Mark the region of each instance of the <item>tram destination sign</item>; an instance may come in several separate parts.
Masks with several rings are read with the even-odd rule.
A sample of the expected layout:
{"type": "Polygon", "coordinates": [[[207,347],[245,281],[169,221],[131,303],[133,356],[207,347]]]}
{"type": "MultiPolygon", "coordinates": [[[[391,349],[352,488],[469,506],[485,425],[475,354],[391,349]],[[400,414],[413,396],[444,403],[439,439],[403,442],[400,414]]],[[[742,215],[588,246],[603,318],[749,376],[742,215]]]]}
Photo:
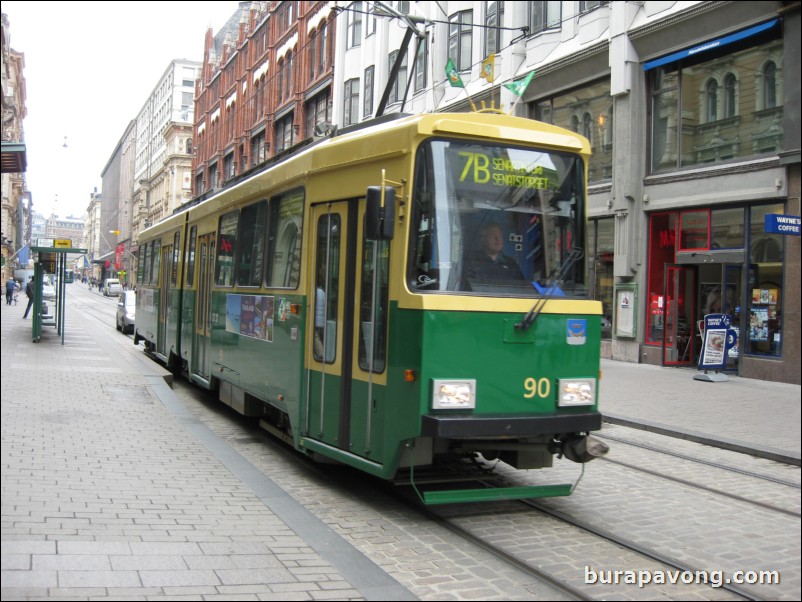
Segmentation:
{"type": "Polygon", "coordinates": [[[764,232],[786,235],[800,236],[800,231],[802,227],[802,218],[799,216],[776,214],[766,214],[765,221],[764,232]]]}

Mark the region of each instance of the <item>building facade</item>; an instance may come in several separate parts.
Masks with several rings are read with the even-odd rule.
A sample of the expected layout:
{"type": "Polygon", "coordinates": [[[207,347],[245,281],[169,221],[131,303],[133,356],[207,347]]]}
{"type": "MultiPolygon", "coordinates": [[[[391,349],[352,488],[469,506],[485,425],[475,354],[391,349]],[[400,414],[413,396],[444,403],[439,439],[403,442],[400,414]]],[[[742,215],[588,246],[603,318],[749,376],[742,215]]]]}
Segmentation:
{"type": "Polygon", "coordinates": [[[324,128],[332,119],[332,100],[334,16],[330,2],[241,2],[239,9],[216,35],[210,29],[206,35],[202,73],[196,90],[195,153],[192,165],[194,198],[201,198],[291,147],[315,136],[315,127],[324,128]]]}
{"type": "Polygon", "coordinates": [[[2,238],[0,242],[0,252],[2,256],[3,281],[14,276],[14,269],[26,267],[28,256],[27,245],[30,241],[30,220],[29,215],[31,198],[26,189],[25,177],[26,161],[23,121],[26,115],[26,91],[24,74],[24,55],[11,47],[11,28],[6,14],[3,13],[0,40],[2,46],[0,72],[2,77],[2,161],[0,219],[2,230],[2,238]]]}
{"type": "Polygon", "coordinates": [[[777,228],[783,220],[795,222],[799,231],[800,100],[798,75],[800,28],[798,2],[513,2],[457,1],[432,3],[314,2],[244,3],[217,36],[207,33],[202,78],[197,88],[193,196],[198,200],[260,165],[266,159],[314,137],[314,127],[346,126],[390,112],[462,111],[490,107],[569,128],[588,137],[593,153],[588,166],[590,223],[585,260],[593,295],[604,303],[603,354],[612,359],[670,366],[696,366],[702,344],[700,322],[707,313],[727,313],[739,336],[737,346],[727,354],[727,369],[745,377],[800,383],[800,238],[777,228]],[[460,85],[450,84],[445,71],[453,65],[460,85]]]}
{"type": "MultiPolygon", "coordinates": [[[[792,71],[799,62],[799,3],[647,2],[481,2],[389,3],[397,12],[411,11],[421,42],[414,37],[397,69],[400,77],[389,92],[386,111],[420,112],[466,110],[479,106],[502,106],[505,111],[569,128],[588,137],[594,152],[588,167],[590,223],[586,261],[594,296],[603,302],[605,317],[603,352],[607,358],[661,365],[696,366],[702,343],[699,321],[708,313],[727,312],[740,337],[736,348],[728,354],[727,369],[746,377],[800,383],[799,237],[776,232],[777,216],[799,219],[799,77],[792,71]],[[450,59],[459,73],[462,87],[448,85],[444,71],[450,59]],[[529,75],[533,76],[520,97],[503,86],[529,75]],[[488,60],[492,65],[491,78],[482,75],[488,60]]],[[[374,116],[403,37],[403,22],[366,2],[353,2],[338,14],[333,114],[336,124],[351,124],[374,116]]]]}

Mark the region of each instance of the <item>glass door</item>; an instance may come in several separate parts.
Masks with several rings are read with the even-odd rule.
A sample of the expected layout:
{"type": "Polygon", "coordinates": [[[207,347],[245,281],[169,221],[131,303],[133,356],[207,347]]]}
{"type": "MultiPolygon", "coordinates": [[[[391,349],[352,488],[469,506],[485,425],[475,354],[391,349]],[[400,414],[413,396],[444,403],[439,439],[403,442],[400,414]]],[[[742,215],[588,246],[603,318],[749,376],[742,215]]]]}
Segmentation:
{"type": "Polygon", "coordinates": [[[743,306],[742,291],[742,266],[738,264],[722,264],[722,289],[723,293],[721,307],[722,313],[730,315],[731,321],[731,327],[738,331],[738,344],[729,350],[725,370],[738,370],[739,360],[743,347],[744,333],[742,329],[742,310],[743,306]]]}
{"type": "Polygon", "coordinates": [[[664,302],[663,365],[690,365],[693,359],[695,342],[693,329],[695,278],[695,268],[686,266],[674,265],[666,265],[664,288],[664,302]]]}

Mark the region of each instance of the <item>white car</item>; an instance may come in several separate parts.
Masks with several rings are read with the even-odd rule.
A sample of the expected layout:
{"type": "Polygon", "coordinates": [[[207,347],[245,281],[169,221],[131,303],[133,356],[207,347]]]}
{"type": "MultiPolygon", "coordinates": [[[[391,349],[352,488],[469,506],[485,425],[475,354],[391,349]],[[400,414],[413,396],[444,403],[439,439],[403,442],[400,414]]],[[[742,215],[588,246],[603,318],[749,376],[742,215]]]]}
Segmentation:
{"type": "Polygon", "coordinates": [[[55,300],[56,295],[56,291],[54,286],[46,283],[44,283],[42,287],[42,298],[45,300],[55,300]]]}
{"type": "Polygon", "coordinates": [[[124,291],[120,296],[118,301],[116,315],[116,326],[117,330],[126,333],[133,333],[135,325],[136,295],[135,291],[124,291]]]}

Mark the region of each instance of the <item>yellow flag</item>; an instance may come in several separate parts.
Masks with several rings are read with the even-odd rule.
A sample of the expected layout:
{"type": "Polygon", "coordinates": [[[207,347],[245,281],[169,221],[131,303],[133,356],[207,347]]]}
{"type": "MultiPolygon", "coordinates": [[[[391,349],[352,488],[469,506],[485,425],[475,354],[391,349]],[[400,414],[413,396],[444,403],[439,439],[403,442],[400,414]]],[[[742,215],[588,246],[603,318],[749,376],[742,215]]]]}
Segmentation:
{"type": "Polygon", "coordinates": [[[495,54],[493,53],[486,58],[482,63],[481,77],[485,78],[488,83],[493,83],[494,79],[494,64],[495,54]]]}

